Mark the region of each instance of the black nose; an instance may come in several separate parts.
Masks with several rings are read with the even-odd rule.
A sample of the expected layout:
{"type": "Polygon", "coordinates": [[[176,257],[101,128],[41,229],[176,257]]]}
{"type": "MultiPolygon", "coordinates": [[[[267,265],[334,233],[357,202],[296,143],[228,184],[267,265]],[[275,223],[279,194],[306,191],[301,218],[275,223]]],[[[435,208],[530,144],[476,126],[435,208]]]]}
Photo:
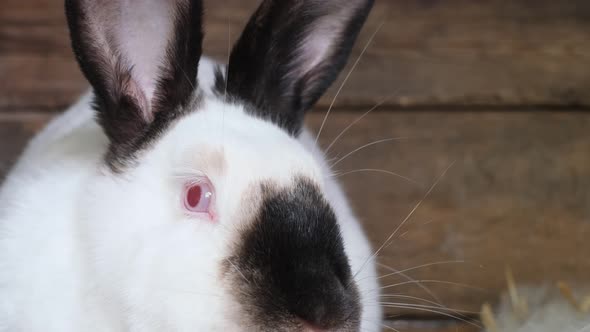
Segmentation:
{"type": "Polygon", "coordinates": [[[239,249],[231,258],[241,274],[239,280],[245,308],[258,324],[283,324],[301,322],[318,329],[344,328],[348,330],[355,330],[360,316],[360,308],[358,292],[352,276],[336,217],[332,209],[320,193],[317,187],[307,180],[298,180],[294,186],[286,190],[277,191],[267,186],[262,206],[256,218],[244,235],[239,249]]]}
{"type": "Polygon", "coordinates": [[[278,286],[277,292],[286,299],[287,310],[304,321],[311,326],[320,329],[326,329],[339,327],[343,325],[352,323],[359,315],[358,296],[355,285],[349,283],[350,277],[346,276],[343,280],[342,275],[338,275],[333,266],[334,262],[314,260],[312,263],[302,264],[298,267],[293,267],[291,276],[278,286]]]}

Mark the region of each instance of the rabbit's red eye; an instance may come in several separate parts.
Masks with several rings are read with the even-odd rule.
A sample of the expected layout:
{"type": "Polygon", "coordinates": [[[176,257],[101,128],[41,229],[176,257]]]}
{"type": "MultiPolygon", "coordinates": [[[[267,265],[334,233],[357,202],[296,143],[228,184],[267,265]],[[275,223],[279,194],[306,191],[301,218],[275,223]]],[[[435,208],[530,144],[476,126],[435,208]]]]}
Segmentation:
{"type": "Polygon", "coordinates": [[[207,214],[211,217],[212,215],[211,210],[212,206],[212,202],[214,198],[214,194],[213,187],[210,182],[206,179],[202,179],[197,182],[187,184],[185,187],[184,198],[184,207],[189,213],[198,215],[203,214],[207,214]]]}
{"type": "Polygon", "coordinates": [[[188,207],[193,208],[194,208],[198,207],[202,197],[201,196],[203,191],[201,185],[197,185],[190,187],[187,192],[187,203],[188,207]]]}

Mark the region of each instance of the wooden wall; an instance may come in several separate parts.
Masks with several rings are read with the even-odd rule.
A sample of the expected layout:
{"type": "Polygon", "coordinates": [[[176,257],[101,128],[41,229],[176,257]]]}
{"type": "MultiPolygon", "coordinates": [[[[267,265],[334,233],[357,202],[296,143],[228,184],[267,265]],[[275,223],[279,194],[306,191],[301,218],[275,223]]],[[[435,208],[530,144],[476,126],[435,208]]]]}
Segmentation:
{"type": "MultiPolygon", "coordinates": [[[[560,1],[546,0],[377,0],[375,9],[358,42],[351,65],[372,35],[383,22],[338,98],[319,140],[326,148],[343,129],[380,101],[380,107],[357,122],[331,148],[328,154],[336,160],[368,143],[385,140],[357,151],[336,165],[354,206],[376,247],[380,246],[420,201],[420,205],[378,257],[383,264],[398,270],[412,269],[406,274],[422,283],[410,283],[400,275],[383,278],[386,292],[433,299],[422,287],[426,287],[447,307],[477,312],[484,301],[494,302],[504,287],[504,269],[511,266],[519,283],[540,284],[565,280],[575,284],[590,282],[590,115],[586,112],[590,107],[590,2],[583,0],[560,1]],[[426,191],[452,165],[425,200],[426,191]],[[412,181],[385,172],[396,172],[412,181]]],[[[30,136],[77,97],[87,87],[71,55],[61,0],[1,0],[0,5],[0,175],[5,172],[30,136]]],[[[235,41],[245,20],[255,7],[257,0],[207,0],[206,52],[221,60],[227,56],[228,33],[235,41]]],[[[310,127],[318,129],[328,107],[345,74],[309,117],[310,127]]],[[[390,308],[388,314],[413,318],[443,319],[434,313],[390,308]]]]}

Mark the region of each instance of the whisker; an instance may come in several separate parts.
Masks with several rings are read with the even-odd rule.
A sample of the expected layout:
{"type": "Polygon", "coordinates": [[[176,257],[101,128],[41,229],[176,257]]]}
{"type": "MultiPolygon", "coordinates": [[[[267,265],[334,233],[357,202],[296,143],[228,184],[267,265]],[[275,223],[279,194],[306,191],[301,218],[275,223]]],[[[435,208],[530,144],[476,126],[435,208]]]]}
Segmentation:
{"type": "Polygon", "coordinates": [[[424,305],[407,303],[389,302],[380,302],[380,304],[385,305],[401,305],[410,307],[423,308],[436,310],[439,309],[453,312],[456,314],[470,314],[477,315],[480,313],[466,310],[456,309],[452,309],[444,307],[436,306],[424,305]]]}
{"type": "Polygon", "coordinates": [[[353,279],[366,265],[369,261],[373,259],[385,248],[391,244],[389,243],[402,226],[407,222],[422,203],[430,194],[452,166],[454,165],[455,161],[453,161],[441,174],[435,181],[423,197],[414,207],[406,217],[397,227],[392,233],[374,253],[373,255],[369,256],[354,275],[353,279]]]}
{"type": "Polygon", "coordinates": [[[406,279],[406,280],[415,282],[418,287],[420,288],[435,300],[438,304],[442,306],[443,304],[442,300],[429,288],[412,277],[406,274],[402,271],[398,271],[397,269],[387,266],[383,264],[377,263],[379,265],[390,270],[391,271],[398,272],[400,276],[406,279]]]}
{"type": "Polygon", "coordinates": [[[231,22],[228,14],[228,30],[227,41],[228,39],[227,48],[227,56],[225,72],[225,76],[224,99],[224,105],[222,111],[222,126],[221,130],[222,142],[222,152],[225,152],[224,129],[225,131],[225,115],[226,111],[227,95],[229,76],[229,64],[231,53],[231,22]]]}
{"type": "MultiPolygon", "coordinates": [[[[403,270],[398,270],[396,269],[381,263],[375,263],[381,267],[394,272],[384,275],[380,276],[376,279],[381,279],[387,277],[395,275],[399,275],[409,281],[413,281],[437,302],[431,302],[444,307],[444,305],[441,300],[427,287],[420,283],[415,279],[404,273],[414,270],[425,267],[436,265],[448,264],[457,263],[464,263],[464,261],[444,261],[440,262],[434,262],[421,265],[410,268],[403,270]]],[[[367,279],[367,277],[359,279],[360,280],[367,279]]]]}
{"type": "Polygon", "coordinates": [[[337,99],[343,88],[346,84],[351,75],[355,69],[368,48],[374,39],[377,34],[386,22],[382,21],[381,23],[374,32],[371,36],[358,57],[357,58],[352,67],[346,76],[336,93],[324,117],[321,125],[317,135],[316,136],[314,147],[317,146],[318,140],[321,134],[326,122],[333,107],[337,99]]]}
{"type": "Polygon", "coordinates": [[[229,64],[231,53],[231,23],[229,15],[228,18],[228,22],[227,20],[228,26],[228,33],[227,38],[228,42],[227,47],[227,57],[226,64],[227,62],[226,71],[225,83],[224,96],[224,100],[227,100],[228,80],[229,64]]]}
{"type": "Polygon", "coordinates": [[[430,283],[443,284],[455,286],[465,288],[467,288],[480,291],[485,292],[486,290],[480,287],[478,287],[466,284],[453,282],[449,281],[435,280],[423,279],[425,280],[406,281],[388,285],[380,287],[380,289],[386,289],[400,286],[404,285],[418,283],[416,282],[423,283],[430,283]]]}
{"type": "Polygon", "coordinates": [[[249,281],[239,268],[228,258],[224,259],[237,271],[246,283],[250,283],[249,281]]]}
{"type": "Polygon", "coordinates": [[[182,71],[183,75],[187,81],[191,86],[192,89],[195,90],[195,86],[194,85],[189,78],[185,70],[180,66],[177,67],[182,71]]]}
{"type": "MultiPolygon", "coordinates": [[[[428,190],[423,197],[414,207],[407,216],[398,226],[386,241],[387,242],[392,240],[395,235],[411,217],[419,207],[426,199],[431,193],[441,180],[455,163],[454,160],[441,174],[435,181],[428,190]]],[[[386,247],[390,245],[390,243],[385,245],[375,254],[377,254],[386,247]]]]}
{"type": "Polygon", "coordinates": [[[434,222],[436,220],[432,219],[430,220],[429,220],[421,225],[421,226],[425,226],[430,224],[434,222]]]}
{"type": "Polygon", "coordinates": [[[483,327],[480,325],[470,320],[462,318],[462,317],[445,312],[442,312],[437,310],[426,308],[413,307],[409,307],[402,305],[385,305],[385,307],[403,309],[408,309],[425,312],[433,313],[451,318],[458,320],[465,323],[476,327],[480,329],[483,327]]]}
{"type": "Polygon", "coordinates": [[[327,155],[335,143],[352,127],[370,113],[385,103],[389,98],[389,97],[386,98],[378,103],[366,112],[357,118],[339,133],[336,137],[329,145],[325,150],[324,153],[327,155]]]}
{"type": "Polygon", "coordinates": [[[381,327],[382,327],[389,330],[398,332],[402,332],[401,331],[394,328],[390,326],[383,323],[381,323],[381,327]]]}
{"type": "Polygon", "coordinates": [[[437,302],[428,300],[424,298],[406,295],[398,294],[383,294],[379,296],[385,298],[401,298],[419,301],[425,302],[436,306],[442,308],[448,309],[449,308],[437,302]]]}
{"type": "Polygon", "coordinates": [[[330,168],[333,168],[338,164],[347,158],[356,153],[368,147],[378,144],[384,143],[386,142],[407,139],[411,137],[404,136],[402,137],[396,137],[384,139],[377,140],[366,144],[362,146],[355,149],[344,156],[338,159],[337,161],[330,165],[330,168]]]}
{"type": "Polygon", "coordinates": [[[348,171],[346,171],[342,173],[338,173],[334,176],[339,177],[355,173],[366,172],[381,173],[390,175],[398,177],[419,186],[422,186],[422,184],[415,180],[410,178],[391,171],[386,170],[382,169],[371,169],[368,168],[364,169],[359,169],[348,171]]]}
{"type": "Polygon", "coordinates": [[[394,271],[394,272],[380,276],[380,277],[377,278],[379,279],[392,276],[397,275],[401,273],[407,272],[422,268],[427,267],[438,265],[451,264],[456,264],[465,263],[465,261],[459,260],[455,260],[451,261],[444,261],[428,263],[398,271],[390,267],[383,264],[378,263],[378,265],[384,268],[394,271]]]}

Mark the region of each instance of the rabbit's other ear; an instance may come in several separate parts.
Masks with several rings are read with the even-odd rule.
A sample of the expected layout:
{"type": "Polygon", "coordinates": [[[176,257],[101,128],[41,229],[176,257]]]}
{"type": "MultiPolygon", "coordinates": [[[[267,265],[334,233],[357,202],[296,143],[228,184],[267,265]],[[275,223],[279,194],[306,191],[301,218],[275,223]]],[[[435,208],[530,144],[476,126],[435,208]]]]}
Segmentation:
{"type": "Polygon", "coordinates": [[[131,147],[137,147],[152,132],[162,127],[161,123],[170,119],[178,109],[190,102],[197,87],[196,79],[202,44],[202,1],[184,0],[65,0],[66,12],[73,49],[82,71],[94,89],[96,110],[99,121],[111,142],[111,152],[127,153],[131,147]]]}
{"type": "Polygon", "coordinates": [[[263,0],[261,4],[246,26],[230,55],[227,76],[225,80],[221,72],[217,73],[216,88],[220,95],[227,93],[230,97],[250,104],[258,114],[275,122],[293,135],[297,135],[302,126],[305,112],[310,109],[333,82],[348,60],[353,45],[373,5],[374,0],[263,0]]]}

